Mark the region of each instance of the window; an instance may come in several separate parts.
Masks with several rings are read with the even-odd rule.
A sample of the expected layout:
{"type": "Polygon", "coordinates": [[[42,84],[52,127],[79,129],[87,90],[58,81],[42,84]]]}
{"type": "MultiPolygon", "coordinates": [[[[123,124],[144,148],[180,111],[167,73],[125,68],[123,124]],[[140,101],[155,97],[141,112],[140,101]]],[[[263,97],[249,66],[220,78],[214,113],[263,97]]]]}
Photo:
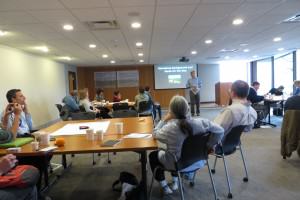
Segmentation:
{"type": "Polygon", "coordinates": [[[247,82],[249,82],[250,72],[250,64],[245,61],[224,61],[219,63],[221,64],[219,65],[220,69],[220,81],[223,82],[233,82],[237,80],[243,80],[247,82]]]}
{"type": "Polygon", "coordinates": [[[274,64],[274,87],[276,88],[280,86],[281,85],[283,85],[285,89],[284,88],[284,93],[289,94],[291,94],[293,91],[293,55],[292,53],[290,54],[276,58],[275,57],[274,64]]]}
{"type": "Polygon", "coordinates": [[[261,60],[257,61],[257,80],[260,84],[260,89],[258,90],[258,94],[262,95],[268,93],[269,91],[272,87],[272,63],[271,59],[263,59],[265,60],[261,60]]]}

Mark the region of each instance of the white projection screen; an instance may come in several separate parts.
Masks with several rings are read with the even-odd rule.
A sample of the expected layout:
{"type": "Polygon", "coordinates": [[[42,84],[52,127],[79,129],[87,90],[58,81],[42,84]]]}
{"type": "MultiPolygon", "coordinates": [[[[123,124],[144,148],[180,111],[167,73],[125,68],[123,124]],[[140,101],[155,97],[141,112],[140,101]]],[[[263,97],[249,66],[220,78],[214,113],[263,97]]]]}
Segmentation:
{"type": "Polygon", "coordinates": [[[190,72],[194,70],[197,72],[197,65],[195,64],[158,64],[154,66],[155,89],[171,89],[186,88],[186,85],[187,81],[191,76],[190,77],[190,72]]]}

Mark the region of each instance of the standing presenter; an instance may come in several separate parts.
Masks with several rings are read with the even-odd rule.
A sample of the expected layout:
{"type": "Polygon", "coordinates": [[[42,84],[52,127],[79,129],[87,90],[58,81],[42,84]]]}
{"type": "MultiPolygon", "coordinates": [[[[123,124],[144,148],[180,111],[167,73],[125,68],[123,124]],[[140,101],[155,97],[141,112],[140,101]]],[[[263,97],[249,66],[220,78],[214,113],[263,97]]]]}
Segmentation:
{"type": "Polygon", "coordinates": [[[202,83],[202,81],[196,75],[196,71],[194,70],[192,71],[191,72],[191,77],[187,82],[186,86],[189,90],[190,99],[191,111],[192,116],[196,115],[195,114],[195,108],[194,108],[196,105],[196,113],[198,117],[200,114],[200,108],[199,110],[200,104],[200,90],[202,83]]]}

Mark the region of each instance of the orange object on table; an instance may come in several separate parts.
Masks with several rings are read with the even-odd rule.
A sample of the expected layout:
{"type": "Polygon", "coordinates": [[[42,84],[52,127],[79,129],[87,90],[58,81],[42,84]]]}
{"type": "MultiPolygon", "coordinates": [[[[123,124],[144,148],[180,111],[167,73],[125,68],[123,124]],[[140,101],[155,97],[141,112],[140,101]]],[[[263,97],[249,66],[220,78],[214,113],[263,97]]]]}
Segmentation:
{"type": "Polygon", "coordinates": [[[59,148],[60,147],[64,146],[65,142],[65,139],[63,138],[56,138],[55,142],[55,146],[56,144],[59,148]]]}

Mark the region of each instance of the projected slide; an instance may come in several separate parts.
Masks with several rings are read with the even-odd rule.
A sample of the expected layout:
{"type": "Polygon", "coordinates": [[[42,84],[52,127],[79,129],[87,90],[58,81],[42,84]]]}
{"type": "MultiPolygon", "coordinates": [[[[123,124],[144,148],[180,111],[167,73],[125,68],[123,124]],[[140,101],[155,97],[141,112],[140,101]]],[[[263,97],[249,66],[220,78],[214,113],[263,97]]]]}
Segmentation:
{"type": "Polygon", "coordinates": [[[190,77],[190,72],[194,70],[197,71],[197,65],[195,64],[166,64],[162,65],[155,65],[154,67],[155,85],[155,89],[171,89],[182,88],[186,88],[186,85],[187,81],[190,77]]]}

